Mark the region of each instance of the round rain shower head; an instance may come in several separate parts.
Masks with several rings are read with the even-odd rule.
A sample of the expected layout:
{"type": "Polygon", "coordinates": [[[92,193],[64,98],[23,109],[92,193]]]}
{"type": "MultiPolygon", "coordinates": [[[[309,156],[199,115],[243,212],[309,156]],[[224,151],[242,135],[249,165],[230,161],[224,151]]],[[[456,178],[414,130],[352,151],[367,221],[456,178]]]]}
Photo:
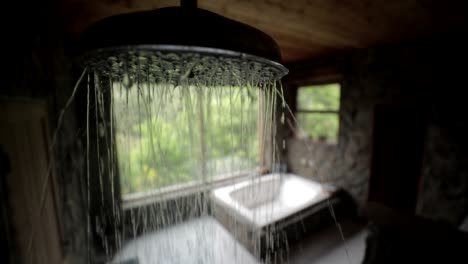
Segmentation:
{"type": "Polygon", "coordinates": [[[163,73],[166,80],[168,74],[175,80],[197,76],[197,82],[203,82],[203,76],[211,79],[216,76],[234,75],[236,80],[224,80],[223,83],[238,83],[240,78],[250,80],[254,77],[263,80],[278,80],[289,72],[280,62],[281,58],[279,48],[275,41],[263,32],[244,24],[221,16],[209,11],[193,7],[181,6],[183,7],[169,7],[148,11],[124,14],[106,18],[93,24],[84,31],[80,40],[81,53],[80,62],[103,75],[119,78],[128,73],[134,78],[153,80],[163,73]]]}

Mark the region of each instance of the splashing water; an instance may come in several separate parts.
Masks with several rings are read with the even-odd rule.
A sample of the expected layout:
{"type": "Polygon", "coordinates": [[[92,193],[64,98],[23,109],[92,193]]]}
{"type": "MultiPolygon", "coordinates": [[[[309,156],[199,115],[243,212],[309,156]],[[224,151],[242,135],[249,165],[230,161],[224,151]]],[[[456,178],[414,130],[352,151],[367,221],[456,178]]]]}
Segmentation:
{"type": "MultiPolygon", "coordinates": [[[[273,184],[259,187],[261,175],[267,172],[275,173],[284,171],[282,154],[287,149],[284,135],[277,136],[277,130],[284,130],[287,107],[279,80],[284,73],[277,67],[244,57],[223,57],[192,52],[140,51],[123,50],[118,56],[102,53],[87,60],[86,158],[88,262],[95,262],[96,255],[106,262],[115,263],[259,263],[260,258],[265,263],[287,263],[287,242],[282,233],[273,226],[261,230],[244,225],[240,228],[220,224],[213,219],[213,205],[209,197],[212,189],[245,180],[252,181],[254,188],[242,193],[242,200],[255,201],[277,196],[278,188],[273,184]],[[273,250],[281,245],[286,251],[264,258],[265,249],[273,250]],[[133,262],[129,256],[137,257],[137,262],[133,262]]],[[[267,208],[266,216],[275,214],[275,207],[267,208]]],[[[231,220],[236,223],[244,221],[234,214],[231,220]]]]}
{"type": "MultiPolygon", "coordinates": [[[[187,52],[179,53],[142,51],[138,52],[128,51],[116,56],[101,55],[91,60],[88,66],[88,147],[88,202],[89,212],[88,225],[97,230],[89,230],[89,235],[96,232],[109,260],[115,253],[126,251],[125,242],[158,231],[165,234],[165,242],[138,244],[139,263],[157,263],[156,259],[172,259],[172,263],[181,263],[180,248],[192,245],[186,253],[204,263],[215,263],[220,260],[214,249],[201,249],[210,245],[193,241],[219,238],[221,230],[203,227],[203,232],[184,233],[193,237],[182,241],[176,230],[173,235],[168,232],[188,219],[210,216],[212,210],[208,193],[215,187],[234,183],[239,179],[249,179],[255,182],[264,171],[274,172],[280,159],[277,148],[285,148],[285,143],[277,144],[276,134],[277,92],[282,88],[278,85],[281,74],[275,67],[243,58],[214,56],[187,52]]],[[[245,263],[241,248],[235,243],[229,247],[234,257],[232,263],[245,263]]],[[[259,258],[261,246],[256,246],[252,253],[259,258]]],[[[126,260],[118,254],[114,262],[126,260]]],[[[257,193],[248,193],[249,199],[254,199],[257,193]]],[[[235,230],[230,230],[234,237],[238,236],[235,230]]],[[[285,124],[283,112],[280,123],[285,124]]],[[[273,189],[265,191],[273,193],[273,189]]]]}

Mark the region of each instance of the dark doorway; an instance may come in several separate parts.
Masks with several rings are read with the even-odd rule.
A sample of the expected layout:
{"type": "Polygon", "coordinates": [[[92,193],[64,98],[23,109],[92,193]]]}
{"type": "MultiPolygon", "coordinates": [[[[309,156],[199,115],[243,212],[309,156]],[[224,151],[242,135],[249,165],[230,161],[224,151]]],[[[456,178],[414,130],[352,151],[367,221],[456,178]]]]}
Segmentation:
{"type": "Polygon", "coordinates": [[[426,124],[422,111],[415,107],[398,105],[377,105],[374,110],[373,144],[372,150],[369,195],[369,201],[378,202],[410,214],[414,213],[416,205],[418,193],[418,188],[421,172],[426,124]]]}

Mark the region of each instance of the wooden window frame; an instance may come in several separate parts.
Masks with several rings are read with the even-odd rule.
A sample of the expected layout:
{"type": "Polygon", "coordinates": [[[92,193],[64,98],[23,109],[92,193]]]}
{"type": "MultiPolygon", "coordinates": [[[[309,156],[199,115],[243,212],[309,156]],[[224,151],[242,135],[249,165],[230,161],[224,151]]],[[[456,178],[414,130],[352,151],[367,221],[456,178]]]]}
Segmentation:
{"type": "MultiPolygon", "coordinates": [[[[208,184],[202,180],[193,180],[186,182],[181,182],[172,184],[158,188],[152,189],[147,191],[135,192],[124,195],[121,192],[120,170],[117,165],[115,168],[118,180],[114,183],[119,185],[119,199],[122,210],[129,210],[144,207],[153,204],[182,198],[191,196],[197,193],[205,192],[215,188],[220,187],[250,178],[253,174],[258,175],[262,175],[268,172],[269,164],[265,154],[272,148],[264,145],[272,144],[265,140],[265,126],[264,122],[265,112],[260,110],[264,108],[264,96],[259,96],[258,106],[259,111],[257,115],[257,135],[259,142],[258,148],[259,164],[255,167],[239,171],[225,173],[228,177],[221,177],[208,181],[208,184]]],[[[115,164],[118,164],[117,160],[119,154],[116,145],[111,147],[113,147],[116,159],[115,164]]],[[[203,138],[204,129],[198,128],[203,138]]],[[[204,140],[200,140],[200,144],[205,144],[204,140]]],[[[110,134],[115,135],[115,126],[113,126],[114,132],[110,134]]],[[[113,116],[114,124],[117,117],[113,116]]],[[[206,161],[205,157],[201,158],[206,161]]]]}

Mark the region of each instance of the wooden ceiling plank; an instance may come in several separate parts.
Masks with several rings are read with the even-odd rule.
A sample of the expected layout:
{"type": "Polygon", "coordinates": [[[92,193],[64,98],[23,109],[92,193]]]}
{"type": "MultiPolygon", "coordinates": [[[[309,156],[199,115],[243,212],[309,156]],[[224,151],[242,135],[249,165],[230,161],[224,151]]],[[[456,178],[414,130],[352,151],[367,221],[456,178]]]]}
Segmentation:
{"type": "Polygon", "coordinates": [[[233,2],[226,6],[224,6],[222,1],[211,0],[205,1],[202,7],[215,12],[221,13],[227,17],[239,20],[262,29],[262,25],[268,25],[268,29],[279,29],[285,32],[290,32],[297,35],[306,35],[311,37],[321,44],[328,45],[336,44],[342,46],[360,47],[360,43],[349,36],[347,32],[337,32],[332,30],[322,21],[317,21],[312,18],[305,21],[293,14],[285,12],[277,8],[273,8],[266,6],[258,6],[258,4],[233,2]],[[259,8],[264,11],[258,12],[259,8]]]}

